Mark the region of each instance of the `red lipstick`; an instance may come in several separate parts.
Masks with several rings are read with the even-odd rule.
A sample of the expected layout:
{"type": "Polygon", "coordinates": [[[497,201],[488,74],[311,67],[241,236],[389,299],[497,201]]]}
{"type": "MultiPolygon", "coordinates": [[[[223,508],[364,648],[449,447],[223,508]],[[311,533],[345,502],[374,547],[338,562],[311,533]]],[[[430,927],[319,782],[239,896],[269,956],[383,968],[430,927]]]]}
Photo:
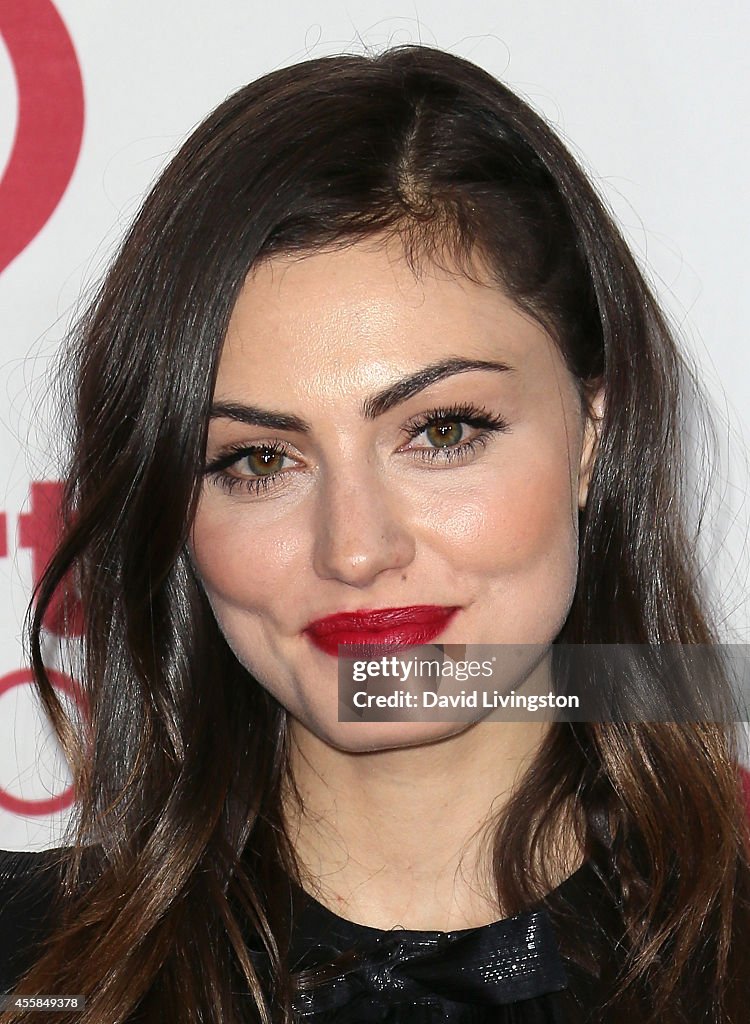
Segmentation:
{"type": "Polygon", "coordinates": [[[337,657],[339,644],[373,645],[380,644],[395,648],[429,643],[440,634],[458,610],[459,606],[418,605],[409,607],[374,609],[362,609],[357,611],[337,613],[311,622],[303,629],[315,645],[326,653],[337,657]]]}

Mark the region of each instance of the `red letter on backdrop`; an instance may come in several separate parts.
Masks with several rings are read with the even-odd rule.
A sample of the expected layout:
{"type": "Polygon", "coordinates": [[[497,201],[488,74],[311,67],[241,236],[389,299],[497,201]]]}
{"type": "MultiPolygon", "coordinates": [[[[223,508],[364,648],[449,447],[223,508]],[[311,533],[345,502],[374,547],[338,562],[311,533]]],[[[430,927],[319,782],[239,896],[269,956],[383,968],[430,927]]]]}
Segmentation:
{"type": "MultiPolygon", "coordinates": [[[[34,585],[37,585],[51,557],[60,535],[59,509],[61,493],[61,483],[49,482],[32,482],[30,512],[19,515],[19,547],[32,550],[32,572],[34,585]]],[[[81,636],[82,618],[80,601],[74,592],[73,585],[69,584],[59,589],[47,611],[44,622],[47,629],[59,635],[81,636]]]]}

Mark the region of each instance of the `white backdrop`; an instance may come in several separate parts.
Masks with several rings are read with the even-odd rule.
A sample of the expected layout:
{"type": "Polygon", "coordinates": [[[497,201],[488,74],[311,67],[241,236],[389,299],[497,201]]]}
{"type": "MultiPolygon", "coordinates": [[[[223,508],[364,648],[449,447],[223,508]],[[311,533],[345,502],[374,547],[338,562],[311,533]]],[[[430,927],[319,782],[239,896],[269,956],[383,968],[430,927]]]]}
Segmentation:
{"type": "MultiPolygon", "coordinates": [[[[231,91],[268,70],[311,56],[419,41],[444,47],[477,62],[516,89],[556,126],[603,192],[676,322],[718,409],[724,457],[714,472],[719,501],[705,555],[728,639],[749,642],[747,469],[745,447],[750,431],[750,380],[747,373],[749,287],[745,245],[749,236],[747,67],[750,9],[745,2],[724,0],[711,5],[685,0],[525,1],[495,0],[410,0],[400,5],[377,0],[264,3],[242,0],[130,0],[122,4],[97,0],[53,0],[73,42],[82,74],[85,102],[84,145],[64,196],[44,227],[0,274],[0,513],[0,848],[53,846],[66,814],[66,771],[22,681],[21,624],[33,577],[34,512],[31,482],[56,481],[59,444],[47,373],[75,306],[96,280],[150,182],[191,128],[231,91]]],[[[52,0],[0,0],[0,173],[8,162],[25,115],[13,31],[25,33],[27,51],[37,63],[46,59],[28,11],[52,6],[52,0]]],[[[39,170],[54,168],[55,154],[38,153],[39,170]]]]}

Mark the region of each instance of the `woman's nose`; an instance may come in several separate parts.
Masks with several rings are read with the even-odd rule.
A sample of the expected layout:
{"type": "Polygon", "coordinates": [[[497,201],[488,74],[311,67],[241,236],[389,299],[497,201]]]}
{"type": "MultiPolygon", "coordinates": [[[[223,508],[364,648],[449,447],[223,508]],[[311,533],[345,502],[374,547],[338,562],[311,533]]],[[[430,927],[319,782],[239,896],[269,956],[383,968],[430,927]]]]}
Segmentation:
{"type": "Polygon", "coordinates": [[[382,572],[391,569],[402,570],[410,564],[415,555],[415,540],[404,508],[396,495],[388,494],[380,478],[374,473],[358,475],[356,480],[344,477],[323,483],[319,501],[313,561],[313,566],[318,576],[325,579],[337,579],[355,587],[365,587],[382,572]]]}

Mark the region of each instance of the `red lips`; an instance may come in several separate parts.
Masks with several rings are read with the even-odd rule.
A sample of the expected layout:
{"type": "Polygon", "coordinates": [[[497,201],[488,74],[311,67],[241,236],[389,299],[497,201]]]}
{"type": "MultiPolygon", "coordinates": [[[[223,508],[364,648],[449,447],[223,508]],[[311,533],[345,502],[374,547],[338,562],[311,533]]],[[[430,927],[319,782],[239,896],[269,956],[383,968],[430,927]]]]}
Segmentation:
{"type": "Polygon", "coordinates": [[[391,649],[428,643],[441,633],[449,621],[458,610],[458,606],[420,605],[400,608],[364,609],[353,612],[338,613],[313,621],[306,626],[304,631],[318,648],[333,656],[339,656],[338,644],[373,645],[386,645],[391,649]]]}

